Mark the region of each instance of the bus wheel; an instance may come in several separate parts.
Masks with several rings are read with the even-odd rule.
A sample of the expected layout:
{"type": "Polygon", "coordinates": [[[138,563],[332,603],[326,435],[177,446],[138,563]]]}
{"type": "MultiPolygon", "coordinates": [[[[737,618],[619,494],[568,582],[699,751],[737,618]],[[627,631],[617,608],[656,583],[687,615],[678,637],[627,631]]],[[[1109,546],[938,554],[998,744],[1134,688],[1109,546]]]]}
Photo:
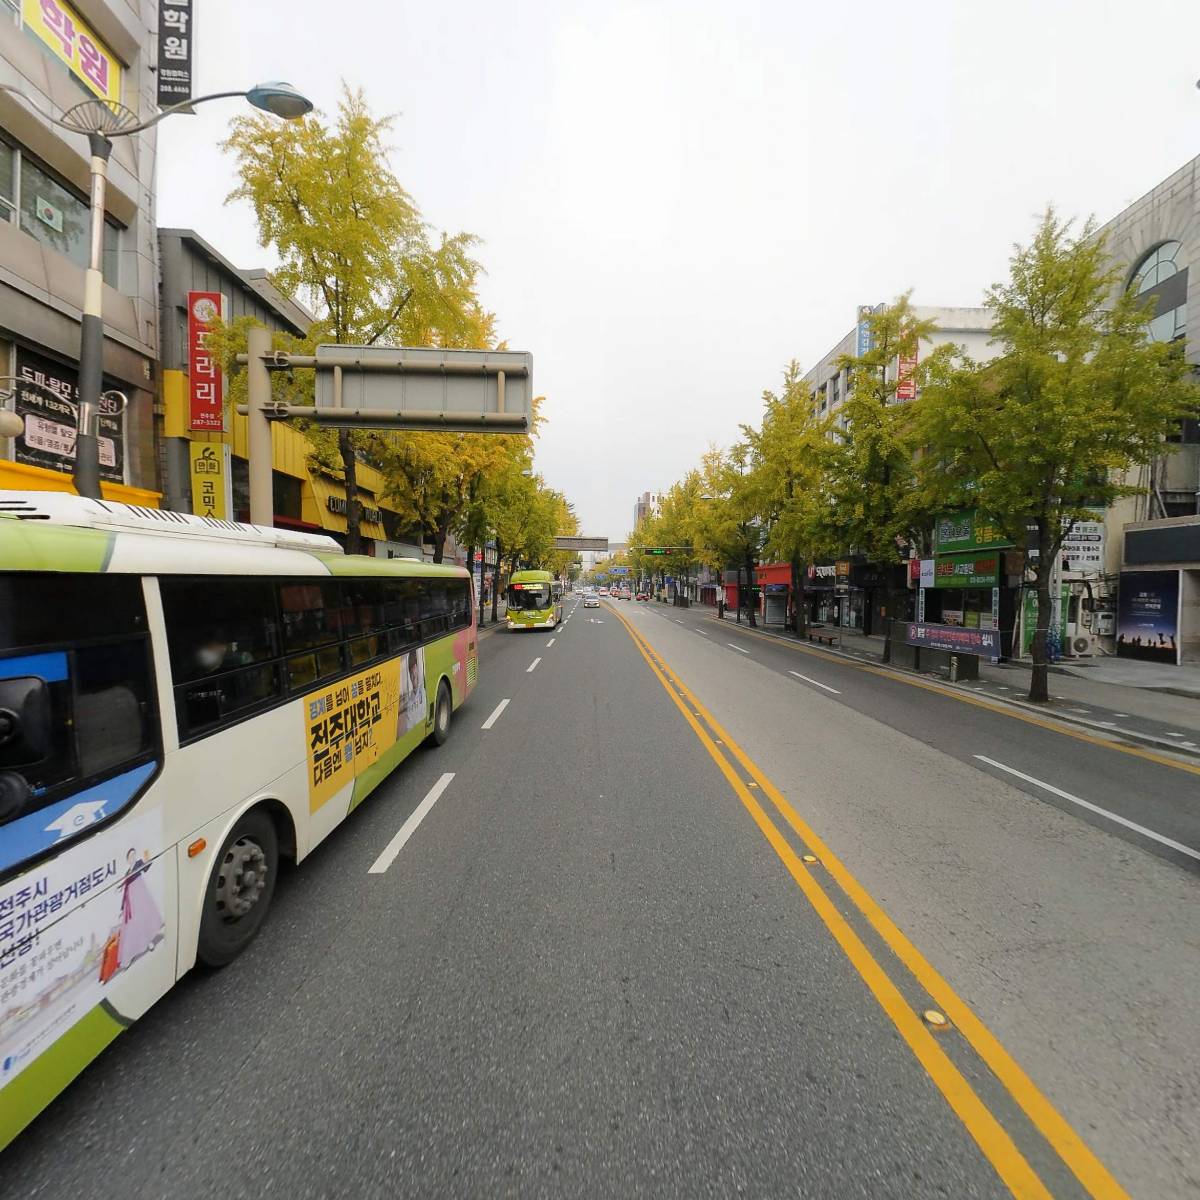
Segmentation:
{"type": "Polygon", "coordinates": [[[433,730],[430,736],[431,742],[436,745],[443,745],[449,737],[452,712],[452,696],[447,682],[443,679],[439,684],[434,712],[433,730]]]}
{"type": "Polygon", "coordinates": [[[278,840],[273,822],[264,810],[251,810],[238,821],[218,855],[206,889],[197,953],[199,960],[210,967],[221,967],[232,961],[255,937],[267,914],[273,894],[278,870],[278,840]]]}

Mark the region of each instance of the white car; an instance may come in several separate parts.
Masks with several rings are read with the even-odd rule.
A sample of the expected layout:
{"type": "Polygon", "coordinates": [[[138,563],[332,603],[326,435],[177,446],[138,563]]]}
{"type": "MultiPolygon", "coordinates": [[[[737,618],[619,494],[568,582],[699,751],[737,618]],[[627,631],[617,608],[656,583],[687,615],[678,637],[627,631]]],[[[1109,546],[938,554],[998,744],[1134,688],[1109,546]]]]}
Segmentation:
{"type": "Polygon", "coordinates": [[[594,593],[588,593],[584,595],[583,604],[583,608],[596,608],[600,607],[600,601],[599,596],[594,593]]]}

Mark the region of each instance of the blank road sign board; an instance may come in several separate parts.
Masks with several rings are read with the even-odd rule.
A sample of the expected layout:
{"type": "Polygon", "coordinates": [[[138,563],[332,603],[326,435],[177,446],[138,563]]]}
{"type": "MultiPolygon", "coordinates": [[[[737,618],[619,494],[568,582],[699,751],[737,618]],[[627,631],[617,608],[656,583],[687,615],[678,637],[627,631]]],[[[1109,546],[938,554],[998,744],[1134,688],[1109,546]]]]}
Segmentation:
{"type": "Polygon", "coordinates": [[[523,429],[528,429],[532,414],[532,355],[526,352],[336,345],[317,346],[316,405],[320,408],[441,415],[450,426],[475,424],[487,429],[489,418],[524,418],[523,429]],[[340,367],[340,397],[335,370],[340,367]]]}
{"type": "Polygon", "coordinates": [[[564,535],[555,537],[555,550],[608,552],[609,543],[607,537],[595,537],[568,535],[564,535]]]}

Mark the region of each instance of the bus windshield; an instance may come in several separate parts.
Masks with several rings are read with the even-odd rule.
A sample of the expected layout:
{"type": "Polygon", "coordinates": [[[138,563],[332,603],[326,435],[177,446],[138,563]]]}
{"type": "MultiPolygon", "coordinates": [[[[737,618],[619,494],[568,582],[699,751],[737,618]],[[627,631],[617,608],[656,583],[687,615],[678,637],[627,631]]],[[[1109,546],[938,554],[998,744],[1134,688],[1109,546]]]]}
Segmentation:
{"type": "Polygon", "coordinates": [[[550,606],[551,594],[549,584],[526,583],[512,585],[509,590],[508,599],[509,608],[520,610],[541,610],[550,606]]]}

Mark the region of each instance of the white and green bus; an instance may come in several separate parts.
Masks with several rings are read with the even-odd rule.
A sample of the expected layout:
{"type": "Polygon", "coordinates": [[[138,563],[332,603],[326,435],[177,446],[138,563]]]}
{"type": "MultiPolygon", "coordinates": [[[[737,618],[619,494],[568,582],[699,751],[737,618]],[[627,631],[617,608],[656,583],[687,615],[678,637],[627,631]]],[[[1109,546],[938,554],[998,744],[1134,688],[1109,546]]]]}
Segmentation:
{"type": "Polygon", "coordinates": [[[460,568],[346,555],[328,538],[48,493],[0,492],[0,1150],[108,1044],[197,963],[222,966],[246,947],[267,915],[281,858],[302,861],[418,744],[446,740],[452,715],[477,682],[477,640],[469,574],[460,568]]]}
{"type": "Polygon", "coordinates": [[[506,598],[506,621],[508,630],[537,628],[554,629],[563,619],[563,607],[560,586],[551,572],[542,570],[525,570],[512,573],[509,583],[506,598]]]}

